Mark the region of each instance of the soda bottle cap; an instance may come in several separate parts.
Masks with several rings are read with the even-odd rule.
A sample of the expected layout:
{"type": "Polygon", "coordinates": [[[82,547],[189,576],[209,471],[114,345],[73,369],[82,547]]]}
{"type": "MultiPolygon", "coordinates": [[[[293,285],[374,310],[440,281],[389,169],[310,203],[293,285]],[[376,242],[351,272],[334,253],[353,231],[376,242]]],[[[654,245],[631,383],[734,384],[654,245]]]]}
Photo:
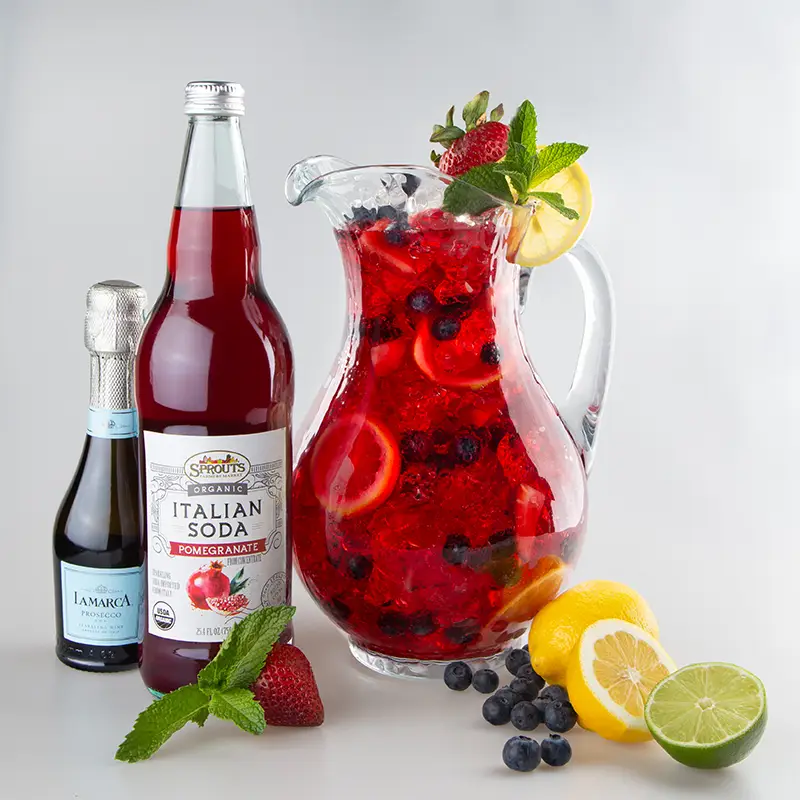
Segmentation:
{"type": "Polygon", "coordinates": [[[86,300],[85,333],[85,345],[88,350],[95,353],[122,354],[134,354],[144,326],[147,297],[145,290],[137,284],[122,280],[109,280],[95,284],[88,290],[86,300]]]}
{"type": "Polygon", "coordinates": [[[185,114],[190,115],[235,116],[244,116],[244,90],[241,84],[221,81],[195,81],[188,84],[185,89],[185,114]]]}

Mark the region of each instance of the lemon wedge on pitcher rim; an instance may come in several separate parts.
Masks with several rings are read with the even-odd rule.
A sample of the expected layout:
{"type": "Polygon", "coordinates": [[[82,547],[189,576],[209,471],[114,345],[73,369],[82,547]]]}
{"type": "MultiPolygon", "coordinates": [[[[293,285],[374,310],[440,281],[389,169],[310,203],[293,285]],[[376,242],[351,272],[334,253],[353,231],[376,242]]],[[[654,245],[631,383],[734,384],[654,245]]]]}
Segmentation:
{"type": "Polygon", "coordinates": [[[676,670],[676,665],[658,641],[646,631],[628,622],[615,619],[606,619],[594,623],[586,629],[571,656],[567,672],[567,693],[583,727],[611,740],[622,742],[637,742],[651,739],[651,734],[645,720],[645,703],[654,687],[676,670]]]}
{"type": "Polygon", "coordinates": [[[589,220],[592,206],[592,195],[587,174],[575,163],[535,187],[536,192],[551,192],[561,194],[565,205],[578,213],[580,218],[573,220],[568,219],[542,201],[536,200],[533,205],[521,206],[515,214],[509,239],[509,253],[514,255],[514,260],[519,266],[531,268],[549,263],[569,251],[580,238],[589,220]]]}

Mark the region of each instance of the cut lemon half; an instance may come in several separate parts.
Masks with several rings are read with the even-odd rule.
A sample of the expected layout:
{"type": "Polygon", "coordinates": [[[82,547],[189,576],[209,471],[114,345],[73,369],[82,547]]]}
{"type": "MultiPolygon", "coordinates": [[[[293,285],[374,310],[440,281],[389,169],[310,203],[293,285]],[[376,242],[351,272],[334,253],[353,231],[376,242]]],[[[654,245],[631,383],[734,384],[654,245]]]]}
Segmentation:
{"type": "Polygon", "coordinates": [[[596,622],[586,629],[571,656],[567,672],[567,692],[583,727],[611,740],[626,742],[644,741],[652,738],[645,720],[645,704],[650,693],[656,685],[676,669],[675,664],[657,640],[643,629],[622,620],[607,619],[596,622]]]}
{"type": "Polygon", "coordinates": [[[516,246],[515,262],[524,267],[535,267],[549,263],[570,250],[580,238],[588,222],[592,206],[592,196],[589,181],[583,169],[577,164],[573,164],[543,183],[536,186],[535,191],[560,193],[566,206],[573,209],[580,215],[576,220],[568,219],[542,201],[536,200],[532,212],[528,206],[523,207],[526,212],[516,214],[509,240],[509,250],[512,254],[516,246]]]}
{"type": "Polygon", "coordinates": [[[650,694],[645,709],[646,722],[655,739],[673,758],[690,767],[712,769],[730,766],[744,759],[761,739],[767,721],[767,704],[764,686],[756,676],[732,664],[720,663],[706,663],[687,666],[662,680],[650,694]]]}

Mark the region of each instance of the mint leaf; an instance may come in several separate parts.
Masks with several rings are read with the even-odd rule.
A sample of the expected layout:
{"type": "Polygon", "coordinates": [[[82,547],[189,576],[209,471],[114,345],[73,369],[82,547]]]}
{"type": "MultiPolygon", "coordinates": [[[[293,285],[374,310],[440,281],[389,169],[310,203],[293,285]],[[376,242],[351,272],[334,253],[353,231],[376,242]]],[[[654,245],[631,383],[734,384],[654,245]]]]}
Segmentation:
{"type": "Polygon", "coordinates": [[[209,711],[207,707],[204,707],[199,710],[192,719],[192,721],[202,728],[207,720],[209,715],[209,711]]]}
{"type": "Polygon", "coordinates": [[[233,688],[222,691],[213,691],[209,707],[212,714],[221,719],[232,721],[240,728],[254,735],[261,734],[266,727],[264,712],[260,704],[256,701],[252,691],[242,688],[233,688]]]}
{"type": "Polygon", "coordinates": [[[290,606],[275,606],[259,609],[234,625],[214,659],[203,668],[198,675],[198,683],[201,688],[223,690],[231,688],[247,688],[255,681],[263,667],[267,656],[272,647],[295,613],[295,608],[290,606]]]}
{"type": "Polygon", "coordinates": [[[497,164],[497,171],[509,178],[515,190],[521,195],[527,193],[529,181],[529,177],[524,173],[505,167],[503,163],[497,164]]]}
{"type": "Polygon", "coordinates": [[[567,207],[564,203],[562,195],[556,192],[540,192],[532,191],[529,196],[541,200],[568,219],[575,220],[579,218],[578,212],[571,208],[567,207]]]}
{"type": "Polygon", "coordinates": [[[573,143],[559,142],[544,147],[537,153],[537,163],[533,173],[530,188],[534,187],[544,182],[575,162],[587,151],[588,147],[573,143]]]}
{"type": "Polygon", "coordinates": [[[488,107],[489,91],[483,91],[478,94],[464,106],[462,114],[466,127],[467,131],[473,129],[477,124],[479,119],[485,114],[488,107]]]}
{"type": "Polygon", "coordinates": [[[457,179],[446,188],[443,199],[443,208],[454,215],[465,214],[479,214],[488,209],[500,205],[501,201],[514,202],[506,177],[497,168],[497,164],[486,164],[471,169],[457,179]]]}
{"type": "Polygon", "coordinates": [[[434,131],[430,138],[430,142],[443,143],[450,143],[464,136],[466,131],[456,126],[444,126],[434,125],[434,131]]]}
{"type": "Polygon", "coordinates": [[[509,142],[517,143],[521,145],[531,153],[535,155],[536,151],[537,125],[537,117],[534,107],[530,101],[526,100],[519,107],[515,115],[509,125],[509,142]]]}
{"type": "Polygon", "coordinates": [[[209,697],[196,685],[192,684],[178,689],[165,695],[162,699],[155,701],[138,716],[133,728],[119,747],[116,753],[115,759],[131,763],[149,758],[175,733],[191,721],[202,717],[202,710],[209,706],[209,697]]]}

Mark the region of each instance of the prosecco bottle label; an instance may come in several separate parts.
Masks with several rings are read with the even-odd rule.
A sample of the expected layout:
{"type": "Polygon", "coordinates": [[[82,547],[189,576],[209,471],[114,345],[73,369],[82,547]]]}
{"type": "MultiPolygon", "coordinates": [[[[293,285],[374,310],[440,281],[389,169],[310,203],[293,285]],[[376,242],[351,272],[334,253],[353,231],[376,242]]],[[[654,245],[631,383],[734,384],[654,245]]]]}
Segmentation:
{"type": "Polygon", "coordinates": [[[133,644],[141,641],[142,627],[141,613],[144,589],[142,567],[106,569],[80,566],[61,561],[61,572],[63,634],[66,639],[79,644],[99,646],[115,646],[133,644]]]}
{"type": "Polygon", "coordinates": [[[144,431],[147,512],[147,622],[149,634],[186,642],[222,642],[235,622],[256,609],[287,602],[286,541],[287,432],[285,428],[262,433],[234,436],[185,436],[144,431]]]}

